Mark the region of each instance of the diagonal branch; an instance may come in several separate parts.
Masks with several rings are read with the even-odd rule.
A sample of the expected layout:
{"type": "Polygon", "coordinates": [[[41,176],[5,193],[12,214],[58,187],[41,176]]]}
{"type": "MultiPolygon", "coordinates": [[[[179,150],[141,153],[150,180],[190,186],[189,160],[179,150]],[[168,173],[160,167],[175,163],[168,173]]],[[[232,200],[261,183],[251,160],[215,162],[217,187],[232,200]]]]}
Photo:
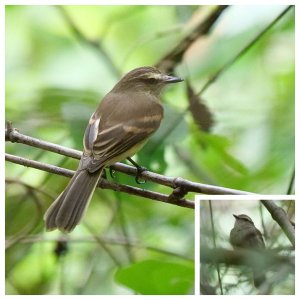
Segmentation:
{"type": "Polygon", "coordinates": [[[295,247],[295,229],[288,217],[286,213],[281,207],[277,206],[273,200],[261,200],[262,203],[270,213],[273,219],[275,220],[285,233],[288,238],[294,247],[295,247]]]}
{"type": "Polygon", "coordinates": [[[60,12],[66,23],[69,27],[74,36],[83,44],[88,46],[95,50],[101,57],[102,60],[104,58],[108,66],[112,72],[117,78],[120,76],[120,72],[108,54],[104,49],[100,41],[92,40],[85,36],[72,19],[67,12],[63,6],[59,5],[55,6],[60,12]]]}
{"type": "Polygon", "coordinates": [[[156,65],[156,67],[167,73],[172,73],[174,68],[175,68],[176,64],[180,63],[184,54],[191,45],[200,37],[205,35],[209,32],[225,9],[229,6],[227,5],[219,5],[203,19],[195,28],[168,53],[162,58],[160,60],[156,65]]]}
{"type": "MultiPolygon", "coordinates": [[[[211,227],[213,238],[213,242],[214,250],[216,250],[216,236],[214,223],[213,212],[212,206],[212,202],[213,201],[209,200],[209,207],[210,215],[211,227]]],[[[221,295],[223,295],[223,287],[221,278],[220,273],[220,268],[219,263],[217,263],[215,264],[216,268],[218,277],[218,281],[220,289],[221,295]]]]}
{"type": "MultiPolygon", "coordinates": [[[[262,30],[251,40],[233,57],[228,61],[215,73],[210,76],[204,85],[201,89],[195,96],[202,96],[205,91],[226,71],[231,67],[245,54],[281,19],[294,5],[290,5],[281,13],[275,18],[262,30]]],[[[191,105],[189,104],[179,115],[169,127],[161,138],[153,147],[152,152],[160,145],[161,141],[167,138],[178,126],[181,122],[185,115],[190,109],[191,105]]],[[[158,66],[162,63],[160,62],[156,65],[158,66]]]]}
{"type": "Polygon", "coordinates": [[[209,79],[204,85],[197,95],[202,95],[211,84],[213,83],[228,69],[238,60],[245,54],[247,53],[249,49],[253,47],[276,23],[294,6],[290,5],[284,10],[270,23],[261,31],[247,44],[232,58],[215,73],[209,79]]]}

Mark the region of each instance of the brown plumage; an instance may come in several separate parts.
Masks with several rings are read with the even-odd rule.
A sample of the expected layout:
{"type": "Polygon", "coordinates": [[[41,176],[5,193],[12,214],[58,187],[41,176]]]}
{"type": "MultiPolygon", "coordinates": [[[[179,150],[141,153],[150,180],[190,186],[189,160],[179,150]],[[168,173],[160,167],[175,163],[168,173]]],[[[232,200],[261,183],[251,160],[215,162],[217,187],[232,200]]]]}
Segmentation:
{"type": "MultiPolygon", "coordinates": [[[[265,244],[261,233],[255,226],[251,218],[243,213],[239,215],[233,215],[236,220],[233,228],[230,233],[230,242],[234,248],[252,249],[253,250],[265,249],[265,244]]],[[[266,279],[265,274],[263,270],[257,268],[253,268],[253,275],[254,287],[259,288],[266,279]]]]}
{"type": "Polygon", "coordinates": [[[163,108],[160,102],[159,95],[162,89],[166,84],[176,82],[183,81],[179,78],[162,74],[158,69],[151,67],[142,67],[133,70],[126,74],[103,99],[95,112],[92,116],[86,129],[83,141],[84,147],[83,154],[76,172],[66,188],[48,209],[44,217],[47,231],[57,229],[66,232],[71,232],[80,221],[95,189],[102,172],[103,168],[133,155],[142,147],[150,136],[159,128],[163,115],[163,108]]]}

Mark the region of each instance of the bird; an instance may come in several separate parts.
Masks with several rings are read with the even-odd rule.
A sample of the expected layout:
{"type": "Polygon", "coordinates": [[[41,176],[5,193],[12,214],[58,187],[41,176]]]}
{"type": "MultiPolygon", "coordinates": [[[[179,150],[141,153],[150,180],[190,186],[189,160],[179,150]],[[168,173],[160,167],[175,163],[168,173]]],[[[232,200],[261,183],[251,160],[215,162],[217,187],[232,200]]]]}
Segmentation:
{"type": "Polygon", "coordinates": [[[116,84],[104,97],[90,119],[83,138],[83,151],[78,168],[66,188],[51,205],[46,212],[44,216],[46,231],[51,231],[57,229],[63,232],[69,233],[76,227],[82,218],[86,210],[104,168],[132,156],[142,148],[152,134],[157,131],[163,118],[164,111],[160,98],[160,94],[162,90],[166,85],[183,81],[180,77],[173,76],[162,73],[159,69],[149,66],[144,66],[132,70],[125,74],[116,84]]]}
{"type": "MultiPolygon", "coordinates": [[[[232,246],[236,249],[240,248],[259,251],[261,249],[265,249],[265,243],[262,234],[255,226],[253,221],[248,215],[244,214],[237,215],[233,214],[235,219],[235,223],[233,228],[230,233],[230,242],[232,246]]],[[[253,277],[254,287],[258,288],[265,282],[266,278],[264,271],[258,268],[253,267],[253,277]]]]}

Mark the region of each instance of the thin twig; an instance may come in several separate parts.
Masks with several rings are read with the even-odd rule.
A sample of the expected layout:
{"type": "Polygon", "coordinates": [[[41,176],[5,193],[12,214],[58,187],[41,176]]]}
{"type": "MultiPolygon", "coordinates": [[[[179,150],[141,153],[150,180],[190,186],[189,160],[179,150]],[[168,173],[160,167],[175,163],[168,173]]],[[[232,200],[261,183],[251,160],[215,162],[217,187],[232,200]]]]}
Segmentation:
{"type": "Polygon", "coordinates": [[[289,184],[287,192],[287,195],[291,195],[293,190],[295,178],[295,166],[293,170],[293,171],[289,184]]]}
{"type": "MultiPolygon", "coordinates": [[[[128,231],[128,227],[127,220],[124,213],[123,202],[119,198],[117,193],[115,193],[116,198],[118,201],[117,200],[118,206],[118,210],[117,210],[119,218],[119,224],[124,238],[127,242],[130,238],[130,236],[128,231]]],[[[130,263],[134,263],[135,259],[135,256],[131,246],[129,245],[125,245],[125,249],[130,263]]]]}
{"type": "MultiPolygon", "coordinates": [[[[213,214],[212,203],[210,199],[209,201],[210,219],[211,223],[212,233],[214,249],[216,249],[216,236],[214,224],[213,214]]],[[[222,282],[221,278],[220,273],[219,263],[215,263],[216,269],[217,269],[218,281],[220,289],[221,295],[223,295],[223,291],[222,282]]]]}
{"type": "MultiPolygon", "coordinates": [[[[7,247],[11,247],[19,242],[19,240],[31,233],[39,226],[40,220],[40,215],[42,214],[43,208],[43,203],[37,195],[36,193],[41,191],[39,191],[35,189],[31,186],[30,185],[22,184],[23,187],[27,190],[26,194],[22,198],[18,205],[15,206],[18,208],[18,211],[22,205],[24,205],[25,201],[23,200],[32,200],[32,201],[36,208],[36,214],[32,213],[30,222],[27,222],[25,226],[24,226],[10,238],[10,244],[7,245],[7,247]]],[[[10,212],[10,217],[15,216],[14,212],[10,212]]],[[[14,224],[14,220],[9,219],[13,222],[14,224]]]]}
{"type": "MultiPolygon", "coordinates": [[[[192,261],[193,263],[194,258],[187,256],[174,252],[156,247],[155,246],[145,245],[137,241],[128,240],[121,237],[101,237],[102,241],[105,243],[113,245],[128,246],[140,249],[144,249],[150,251],[156,252],[180,258],[184,260],[192,261]]],[[[93,243],[97,242],[94,237],[82,237],[70,238],[65,236],[61,236],[50,238],[52,237],[46,237],[39,235],[28,235],[30,236],[23,237],[20,241],[20,243],[37,243],[58,242],[62,242],[66,241],[69,243],[93,243]]]]}
{"type": "Polygon", "coordinates": [[[209,79],[198,93],[197,95],[202,95],[210,85],[216,81],[220,76],[222,74],[230,67],[239,59],[260,39],[289,11],[293,6],[294,5],[290,5],[282,12],[270,23],[256,36],[243,48],[231,59],[213,75],[209,79]]]}
{"type": "Polygon", "coordinates": [[[118,256],[116,256],[114,252],[109,248],[105,242],[106,241],[103,241],[102,237],[97,235],[94,231],[91,226],[90,226],[85,223],[84,224],[85,228],[87,228],[87,229],[93,237],[95,241],[99,244],[101,248],[105,251],[115,264],[116,266],[121,267],[122,265],[121,261],[120,261],[118,256]]]}
{"type": "Polygon", "coordinates": [[[121,76],[120,72],[116,66],[115,65],[113,61],[103,47],[100,40],[98,41],[87,38],[78,27],[69,15],[65,9],[61,5],[57,5],[56,7],[60,12],[66,23],[69,27],[74,35],[81,43],[86,45],[92,48],[100,55],[102,60],[104,58],[108,66],[112,72],[116,77],[117,78],[121,76]]]}
{"type": "Polygon", "coordinates": [[[13,184],[19,185],[24,187],[29,190],[32,190],[32,192],[37,192],[44,195],[45,196],[51,199],[52,199],[57,196],[43,189],[38,187],[32,186],[18,179],[8,178],[6,178],[5,181],[5,183],[10,185],[13,184]]]}

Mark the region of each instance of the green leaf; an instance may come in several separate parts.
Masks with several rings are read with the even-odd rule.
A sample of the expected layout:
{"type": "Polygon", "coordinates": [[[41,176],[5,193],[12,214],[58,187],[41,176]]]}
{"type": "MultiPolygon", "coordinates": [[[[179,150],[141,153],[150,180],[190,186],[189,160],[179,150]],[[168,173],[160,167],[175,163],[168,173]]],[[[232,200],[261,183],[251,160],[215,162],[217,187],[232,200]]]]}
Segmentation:
{"type": "Polygon", "coordinates": [[[194,267],[189,264],[181,264],[170,262],[151,260],[145,260],[120,269],[115,273],[115,280],[119,283],[129,288],[138,293],[146,295],[177,295],[188,294],[193,289],[194,279],[194,267]]]}
{"type": "Polygon", "coordinates": [[[215,153],[225,164],[233,170],[239,173],[244,175],[248,174],[247,167],[239,160],[229,153],[229,149],[231,145],[228,139],[224,137],[217,135],[197,130],[195,126],[192,126],[193,134],[195,138],[200,145],[205,148],[209,147],[209,149],[215,153]]]}

